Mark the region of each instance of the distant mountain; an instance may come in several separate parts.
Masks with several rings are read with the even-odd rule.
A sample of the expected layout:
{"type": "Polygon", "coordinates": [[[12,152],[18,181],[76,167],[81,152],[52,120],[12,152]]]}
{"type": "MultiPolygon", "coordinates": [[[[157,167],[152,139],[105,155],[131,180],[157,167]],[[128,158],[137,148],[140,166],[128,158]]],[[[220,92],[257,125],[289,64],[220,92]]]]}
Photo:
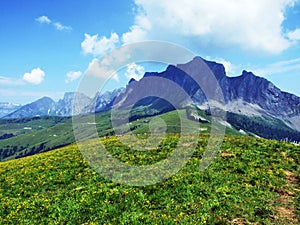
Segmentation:
{"type": "Polygon", "coordinates": [[[13,112],[21,107],[21,105],[20,104],[16,104],[5,102],[0,102],[0,118],[13,112]]]}
{"type": "MultiPolygon", "coordinates": [[[[71,116],[73,113],[72,108],[73,110],[73,102],[76,94],[81,100],[81,105],[83,102],[87,105],[90,104],[91,100],[90,98],[82,94],[71,92],[67,92],[69,93],[65,93],[64,97],[57,102],[48,97],[44,97],[36,101],[29,104],[25,105],[13,112],[3,117],[3,118],[7,119],[12,118],[22,118],[40,116],[71,116]]],[[[79,114],[76,112],[74,112],[74,114],[79,114]]]]}
{"type": "MultiPolygon", "coordinates": [[[[300,131],[300,98],[292,94],[288,93],[282,91],[273,84],[264,78],[259,77],[250,72],[244,71],[239,77],[227,77],[223,64],[207,61],[199,57],[195,57],[191,62],[175,66],[171,65],[167,67],[166,71],[158,73],[145,73],[144,77],[139,81],[131,80],[122,94],[118,96],[117,101],[120,108],[126,108],[134,106],[143,106],[144,111],[158,105],[165,106],[155,108],[154,114],[173,110],[174,108],[183,108],[189,105],[193,105],[199,108],[208,110],[211,107],[216,107],[231,113],[230,118],[232,123],[236,122],[231,118],[242,119],[234,114],[244,116],[243,120],[253,124],[252,130],[261,130],[257,126],[268,126],[259,133],[266,135],[267,130],[270,132],[281,132],[276,126],[282,126],[286,133],[282,133],[283,138],[285,134],[289,137],[295,137],[298,135],[297,141],[300,137],[299,133],[294,133],[300,131]],[[212,82],[211,74],[207,69],[207,65],[219,84],[220,90],[224,97],[223,105],[220,101],[217,89],[212,82]],[[211,98],[209,104],[203,90],[191,77],[197,77],[199,83],[204,85],[211,98]],[[164,105],[164,97],[168,97],[172,104],[164,105]],[[142,96],[148,96],[150,95],[154,96],[145,98],[142,96]],[[165,78],[163,79],[152,79],[150,78],[165,78]],[[155,96],[162,96],[161,98],[153,97],[155,96]]],[[[239,120],[238,126],[241,130],[241,124],[239,120]]],[[[247,127],[245,123],[242,128],[247,127]]],[[[279,137],[276,133],[274,136],[279,137]]]]}
{"type": "Polygon", "coordinates": [[[222,64],[205,60],[200,57],[196,57],[186,64],[173,65],[169,65],[165,71],[159,73],[155,72],[146,72],[143,78],[138,81],[131,79],[125,88],[116,89],[110,92],[103,93],[99,93],[92,99],[83,94],[71,92],[64,95],[63,99],[56,102],[49,98],[45,97],[33,103],[24,106],[9,114],[4,118],[18,118],[47,115],[54,116],[67,116],[105,111],[109,109],[113,106],[119,108],[133,108],[133,113],[135,108],[139,108],[136,114],[132,113],[132,118],[135,119],[141,116],[141,111],[144,116],[158,114],[170,111],[176,108],[183,108],[190,106],[209,111],[211,107],[220,109],[229,113],[228,119],[232,125],[239,129],[249,131],[264,137],[276,137],[277,139],[287,137],[297,137],[300,141],[300,98],[292,94],[282,91],[265,78],[258,77],[251,72],[243,71],[241,75],[236,77],[228,77],[222,64]],[[221,92],[223,95],[223,102],[219,99],[221,92]],[[212,75],[213,74],[217,82],[213,82],[212,75]],[[220,87],[216,87],[214,83],[218,83],[220,87]],[[208,105],[207,94],[210,100],[208,105]],[[76,99],[75,109],[73,104],[76,99]],[[196,83],[192,77],[198,80],[196,83]],[[272,132],[277,133],[270,136],[272,132]],[[197,84],[200,83],[202,87],[197,84]]]}
{"type": "Polygon", "coordinates": [[[23,106],[3,117],[4,119],[15,118],[22,118],[40,116],[69,116],[103,111],[109,109],[112,105],[116,96],[120,94],[125,88],[120,88],[112,91],[109,91],[102,94],[97,93],[95,97],[92,99],[85,95],[81,93],[75,92],[65,92],[64,97],[57,102],[48,97],[44,97],[36,101],[29,104],[23,106]],[[76,101],[76,104],[73,103],[76,101]]]}
{"type": "Polygon", "coordinates": [[[111,108],[114,103],[116,97],[120,95],[123,91],[124,93],[125,88],[119,88],[112,91],[108,91],[104,93],[102,93],[98,92],[95,96],[90,105],[89,105],[82,111],[85,113],[99,112],[104,111],[111,108]]]}
{"type": "Polygon", "coordinates": [[[91,104],[92,99],[85,95],[81,93],[73,92],[67,92],[66,94],[65,92],[63,99],[61,99],[56,103],[52,109],[51,115],[60,116],[69,116],[76,115],[81,113],[81,111],[78,111],[77,108],[73,108],[73,104],[75,99],[80,100],[81,107],[84,108],[91,104]]]}
{"type": "Polygon", "coordinates": [[[33,117],[37,116],[50,115],[51,110],[53,107],[55,103],[51,98],[47,97],[43,97],[43,98],[29,104],[25,105],[13,112],[5,116],[4,118],[18,118],[33,117]]]}

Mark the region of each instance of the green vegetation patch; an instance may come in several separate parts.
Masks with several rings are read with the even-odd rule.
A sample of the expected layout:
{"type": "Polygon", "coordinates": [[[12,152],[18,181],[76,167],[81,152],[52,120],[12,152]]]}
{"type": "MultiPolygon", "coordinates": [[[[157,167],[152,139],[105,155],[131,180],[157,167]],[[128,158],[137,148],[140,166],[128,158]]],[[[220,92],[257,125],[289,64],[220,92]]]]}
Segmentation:
{"type": "MultiPolygon", "coordinates": [[[[193,155],[184,168],[169,179],[159,184],[142,187],[127,186],[114,183],[94,171],[83,158],[76,145],[72,145],[46,153],[0,163],[0,224],[297,224],[299,220],[299,186],[300,170],[299,165],[300,159],[298,146],[290,144],[247,137],[227,136],[217,157],[205,171],[199,171],[199,164],[208,138],[205,134],[199,138],[198,145],[193,155]]],[[[154,163],[166,157],[178,140],[178,136],[170,135],[158,147],[151,158],[153,151],[139,153],[124,147],[113,137],[101,139],[113,156],[126,163],[140,165],[154,163]]],[[[98,140],[91,140],[85,143],[86,150],[93,151],[94,145],[98,140]]]]}

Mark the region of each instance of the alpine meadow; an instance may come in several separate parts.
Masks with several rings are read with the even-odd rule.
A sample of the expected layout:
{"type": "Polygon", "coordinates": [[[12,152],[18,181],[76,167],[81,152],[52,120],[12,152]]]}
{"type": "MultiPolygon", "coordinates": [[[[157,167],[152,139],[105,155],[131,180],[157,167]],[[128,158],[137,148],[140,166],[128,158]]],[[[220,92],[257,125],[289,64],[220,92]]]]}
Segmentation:
{"type": "Polygon", "coordinates": [[[145,224],[172,225],[182,224],[235,225],[300,225],[300,106],[299,78],[300,70],[300,0],[294,0],[227,0],[172,0],[76,1],[72,0],[44,1],[0,0],[0,225],[33,225],[37,224],[78,225],[141,225],[145,224]]]}

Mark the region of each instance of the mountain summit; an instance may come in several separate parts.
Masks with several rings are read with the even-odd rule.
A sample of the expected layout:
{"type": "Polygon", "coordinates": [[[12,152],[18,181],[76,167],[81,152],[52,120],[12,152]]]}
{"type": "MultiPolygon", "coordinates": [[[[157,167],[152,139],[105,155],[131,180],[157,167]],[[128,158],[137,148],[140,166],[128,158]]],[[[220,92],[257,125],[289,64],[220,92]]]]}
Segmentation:
{"type": "MultiPolygon", "coordinates": [[[[198,106],[200,108],[207,107],[208,103],[210,107],[219,107],[226,111],[243,115],[255,117],[270,117],[282,120],[285,124],[293,129],[300,131],[300,98],[292,94],[282,91],[266,79],[255,75],[251,72],[243,71],[241,75],[236,77],[227,77],[223,64],[205,60],[200,57],[196,57],[186,64],[172,65],[168,66],[166,70],[160,73],[154,72],[147,72],[141,80],[129,82],[124,93],[117,98],[120,103],[121,101],[124,108],[134,104],[139,100],[139,105],[164,105],[158,103],[159,99],[156,97],[149,97],[142,100],[143,96],[151,95],[156,96],[166,96],[173,102],[169,109],[184,107],[191,104],[198,106]],[[221,92],[217,94],[219,87],[221,92]],[[218,85],[217,87],[215,83],[215,79],[218,85]],[[208,96],[210,101],[208,102],[208,96]]],[[[161,111],[168,111],[165,106],[161,111]]]]}
{"type": "Polygon", "coordinates": [[[279,119],[293,129],[300,131],[300,98],[292,94],[282,91],[265,78],[258,77],[251,72],[243,71],[241,75],[236,77],[227,77],[223,64],[205,60],[198,56],[185,64],[173,65],[169,65],[165,71],[161,72],[146,72],[140,81],[130,80],[126,87],[102,94],[98,94],[92,99],[82,94],[76,93],[84,104],[83,111],[79,112],[72,112],[72,107],[75,93],[66,93],[63,99],[56,102],[46,97],[27,105],[8,115],[4,118],[33,117],[31,116],[42,115],[69,116],[74,114],[98,112],[109,109],[114,105],[117,105],[124,108],[135,106],[143,106],[154,107],[156,113],[169,111],[175,108],[183,108],[192,104],[200,108],[209,106],[218,107],[225,111],[252,117],[269,117],[279,119]]]}
{"type": "MultiPolygon", "coordinates": [[[[61,99],[57,102],[48,97],[44,97],[33,102],[29,104],[25,105],[13,112],[9,114],[4,117],[2,117],[6,119],[15,118],[23,118],[27,117],[46,116],[70,116],[73,114],[72,109],[75,96],[76,92],[68,92],[64,95],[63,99],[61,99]]],[[[82,94],[80,94],[80,98],[88,105],[90,103],[91,99],[86,96],[82,94]]]]}

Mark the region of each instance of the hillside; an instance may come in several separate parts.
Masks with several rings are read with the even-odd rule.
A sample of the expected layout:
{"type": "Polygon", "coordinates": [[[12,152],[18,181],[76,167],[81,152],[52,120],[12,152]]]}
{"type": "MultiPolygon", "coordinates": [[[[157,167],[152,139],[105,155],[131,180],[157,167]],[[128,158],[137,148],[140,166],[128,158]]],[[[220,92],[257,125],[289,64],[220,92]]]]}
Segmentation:
{"type": "MultiPolygon", "coordinates": [[[[64,117],[37,117],[33,118],[13,119],[0,120],[1,136],[3,137],[0,141],[0,161],[22,157],[47,151],[70,144],[75,142],[73,130],[72,118],[64,117]]],[[[152,118],[160,117],[164,120],[166,120],[168,125],[167,132],[179,133],[181,128],[180,121],[178,117],[177,111],[168,112],[159,116],[144,116],[140,114],[142,113],[138,111],[131,116],[136,118],[131,121],[131,129],[133,133],[138,134],[149,133],[149,123],[152,118]]],[[[115,134],[115,133],[110,120],[111,116],[110,112],[102,112],[95,115],[95,124],[89,124],[93,117],[93,115],[78,117],[78,124],[84,125],[85,130],[81,133],[86,137],[91,137],[94,126],[95,126],[100,137],[102,137],[115,134]]],[[[198,122],[189,121],[185,119],[192,127],[199,126],[198,122]]],[[[228,128],[228,132],[239,135],[239,132],[233,128],[228,128]]],[[[202,125],[206,134],[209,130],[209,124],[202,125]]],[[[185,110],[181,110],[178,112],[185,117],[185,110]]]]}
{"type": "MultiPolygon", "coordinates": [[[[0,161],[23,157],[55,149],[75,142],[73,129],[72,118],[68,117],[52,117],[46,116],[44,117],[39,117],[16,119],[4,119],[0,120],[0,161]]],[[[142,134],[150,132],[151,120],[156,121],[162,119],[167,124],[166,133],[180,133],[183,124],[190,129],[199,129],[199,133],[206,134],[210,131],[212,116],[208,115],[203,110],[193,110],[189,113],[200,116],[209,123],[200,123],[191,118],[186,113],[185,109],[163,113],[158,115],[155,114],[151,116],[151,112],[145,107],[137,107],[130,113],[130,131],[135,134],[142,134]],[[179,115],[184,119],[181,125],[179,115]]],[[[226,134],[257,136],[272,139],[282,140],[285,136],[290,140],[299,140],[299,133],[284,124],[281,120],[273,118],[249,117],[233,113],[227,113],[227,122],[221,122],[221,126],[226,126],[226,134]]],[[[106,111],[95,114],[95,124],[91,123],[93,120],[93,115],[79,116],[77,122],[80,127],[84,126],[83,136],[88,137],[92,136],[93,128],[96,128],[100,137],[115,134],[115,130],[124,127],[123,123],[119,127],[112,128],[111,117],[111,111],[106,111]]],[[[123,117],[121,111],[119,117],[123,117]]]]}
{"type": "MultiPolygon", "coordinates": [[[[72,145],[49,152],[23,158],[0,163],[0,193],[1,197],[0,210],[0,224],[174,224],[293,224],[300,223],[300,195],[299,190],[300,168],[299,147],[291,144],[248,137],[226,136],[218,156],[206,171],[199,171],[199,164],[207,139],[207,135],[201,135],[195,152],[184,168],[169,179],[161,183],[143,187],[134,187],[113,183],[91,169],[80,153],[76,145],[72,145]]],[[[178,139],[178,135],[169,135],[157,148],[149,151],[132,151],[125,147],[114,137],[101,139],[112,155],[125,163],[137,165],[148,165],[165,158],[169,155],[178,139]]],[[[87,152],[93,152],[98,146],[100,139],[93,139],[81,144],[87,152]]]]}
{"type": "Polygon", "coordinates": [[[186,64],[168,65],[164,72],[145,72],[144,76],[138,81],[131,79],[125,87],[102,93],[97,92],[93,98],[88,97],[84,93],[76,92],[65,93],[64,97],[57,102],[48,97],[44,97],[26,105],[7,115],[3,118],[24,118],[38,116],[70,116],[96,113],[110,110],[117,107],[120,109],[129,109],[136,105],[144,108],[143,113],[149,116],[154,114],[149,111],[159,114],[193,105],[203,109],[209,109],[213,113],[215,108],[221,109],[229,113],[239,114],[243,117],[253,117],[251,119],[265,123],[264,121],[277,120],[277,125],[284,126],[285,133],[279,132],[274,129],[271,131],[261,132],[256,135],[263,136],[261,133],[275,133],[276,139],[287,139],[299,142],[300,122],[300,98],[293,94],[282,91],[272,83],[266,79],[244,70],[239,76],[231,77],[227,76],[224,65],[216,62],[206,60],[197,55],[186,64]]]}

